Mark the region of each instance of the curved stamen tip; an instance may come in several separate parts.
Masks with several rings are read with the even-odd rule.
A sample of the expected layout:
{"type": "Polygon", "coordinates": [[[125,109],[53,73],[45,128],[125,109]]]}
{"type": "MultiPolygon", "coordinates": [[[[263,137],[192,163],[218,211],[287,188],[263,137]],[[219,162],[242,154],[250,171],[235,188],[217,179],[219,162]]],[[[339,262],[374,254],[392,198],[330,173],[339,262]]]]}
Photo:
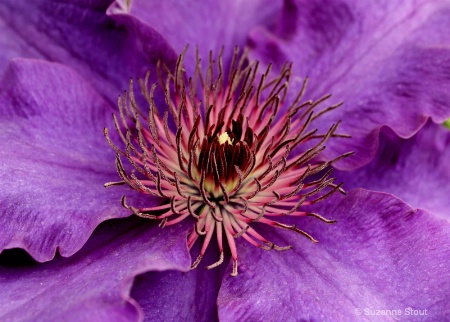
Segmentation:
{"type": "Polygon", "coordinates": [[[291,245],[281,247],[274,244],[273,245],[273,249],[277,250],[278,251],[282,251],[289,250],[293,248],[291,245]]]}
{"type": "Polygon", "coordinates": [[[191,270],[196,268],[199,264],[201,261],[203,257],[202,255],[199,255],[192,265],[191,266],[190,268],[191,270]]]}
{"type": "Polygon", "coordinates": [[[333,224],[337,222],[338,221],[334,220],[327,219],[324,217],[316,213],[308,213],[307,216],[313,217],[318,219],[328,224],[333,224]]]}
{"type": "Polygon", "coordinates": [[[234,277],[238,275],[238,263],[237,259],[233,259],[233,266],[232,273],[230,275],[234,277]]]}
{"type": "Polygon", "coordinates": [[[212,264],[206,267],[207,270],[208,268],[208,270],[216,267],[222,264],[224,260],[224,253],[222,252],[221,251],[219,260],[215,263],[212,264]]]}
{"type": "Polygon", "coordinates": [[[104,187],[107,188],[114,186],[117,186],[127,184],[123,181],[118,181],[120,182],[108,182],[104,184],[104,187]]]}

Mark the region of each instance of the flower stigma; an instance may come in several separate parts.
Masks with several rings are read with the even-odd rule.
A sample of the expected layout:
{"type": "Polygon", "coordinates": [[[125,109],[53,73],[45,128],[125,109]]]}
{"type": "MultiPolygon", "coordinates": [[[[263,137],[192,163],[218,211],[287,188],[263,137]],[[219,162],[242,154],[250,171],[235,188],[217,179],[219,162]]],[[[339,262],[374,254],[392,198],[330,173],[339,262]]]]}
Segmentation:
{"type": "Polygon", "coordinates": [[[229,136],[227,132],[225,132],[221,134],[218,138],[219,144],[221,145],[227,142],[228,144],[232,145],[232,141],[229,136]]]}
{"type": "Polygon", "coordinates": [[[349,137],[338,133],[339,122],[330,126],[326,133],[318,133],[318,129],[310,128],[317,118],[341,105],[341,103],[319,108],[332,95],[326,95],[315,101],[303,99],[308,79],[304,79],[299,93],[287,103],[288,84],[292,73],[292,66],[286,63],[277,75],[273,76],[271,64],[261,73],[258,62],[248,62],[246,55],[236,48],[228,74],[224,73],[221,52],[216,62],[210,54],[207,70],[202,70],[198,52],[194,75],[189,78],[183,66],[185,51],[180,55],[173,71],[160,62],[157,67],[159,82],[149,86],[149,73],[139,81],[140,91],[149,108],[145,112],[135,99],[133,79],[128,90],[118,99],[119,115],[113,117],[119,144],[114,143],[105,127],[104,132],[106,139],[116,153],[116,165],[121,181],[106,183],[104,187],[125,184],[143,194],[161,198],[159,206],[138,208],[126,203],[126,199],[122,196],[122,205],[138,216],[159,221],[161,227],[173,225],[191,216],[196,221],[187,239],[189,250],[199,240],[201,244],[200,253],[190,268],[197,268],[212,239],[216,239],[219,251],[218,261],[205,268],[210,269],[224,263],[224,246],[228,245],[233,263],[232,277],[238,274],[238,254],[235,239],[240,238],[261,249],[282,251],[290,249],[291,245],[279,246],[269,241],[251,226],[256,222],[298,233],[317,243],[313,236],[293,225],[284,224],[272,218],[287,216],[312,216],[326,223],[335,223],[318,214],[307,212],[304,207],[319,202],[337,191],[346,192],[330,176],[332,163],[352,154],[346,153],[328,161],[320,161],[318,156],[325,148],[325,144],[331,137],[349,137]],[[158,109],[155,97],[156,87],[161,87],[165,98],[166,110],[158,109]]]}

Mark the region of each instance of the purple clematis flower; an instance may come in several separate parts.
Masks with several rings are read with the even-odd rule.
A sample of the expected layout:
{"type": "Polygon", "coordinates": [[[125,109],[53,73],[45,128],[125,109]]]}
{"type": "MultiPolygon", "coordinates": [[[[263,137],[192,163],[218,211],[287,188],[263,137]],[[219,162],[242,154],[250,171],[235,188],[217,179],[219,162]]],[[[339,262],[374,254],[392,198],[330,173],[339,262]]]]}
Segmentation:
{"type": "MultiPolygon", "coordinates": [[[[0,4],[0,70],[3,76],[0,85],[0,206],[0,281],[0,320],[158,320],[345,320],[378,319],[383,312],[389,319],[444,320],[450,316],[448,301],[450,295],[448,199],[448,151],[450,133],[439,124],[450,116],[450,38],[446,31],[450,25],[450,3],[446,1],[386,1],[367,4],[359,1],[276,1],[227,2],[207,1],[188,4],[174,0],[158,4],[153,1],[79,1],[39,1],[27,2],[3,0],[0,4]],[[268,252],[236,239],[240,256],[239,275],[232,278],[233,260],[212,270],[189,270],[192,262],[187,243],[191,223],[184,221],[162,229],[150,221],[132,216],[119,202],[122,195],[136,208],[159,206],[157,199],[134,191],[126,186],[103,189],[103,184],[118,178],[110,148],[102,134],[103,127],[115,128],[110,115],[118,111],[114,100],[128,86],[129,76],[144,76],[148,69],[155,70],[159,59],[172,69],[185,44],[199,45],[200,55],[207,58],[209,50],[219,51],[224,45],[223,69],[230,70],[234,46],[249,47],[249,63],[259,59],[261,65],[271,64],[279,72],[286,61],[294,62],[289,93],[301,88],[305,75],[311,77],[306,96],[314,101],[330,92],[336,102],[344,101],[343,107],[317,118],[317,127],[322,133],[334,123],[342,119],[341,131],[352,135],[352,139],[329,140],[323,156],[329,160],[350,150],[356,154],[337,163],[337,176],[353,188],[346,196],[334,195],[307,209],[338,221],[331,226],[312,218],[285,218],[284,225],[296,225],[321,242],[313,244],[300,236],[257,226],[259,232],[276,244],[294,246],[284,253],[268,252]]],[[[194,51],[186,52],[185,73],[195,73],[194,51]]],[[[215,262],[221,250],[211,244],[202,261],[215,262]]],[[[191,254],[199,254],[201,245],[194,244],[191,254]]],[[[155,102],[162,105],[165,96],[155,97],[155,102]]],[[[153,72],[148,83],[157,81],[153,72]]]]}

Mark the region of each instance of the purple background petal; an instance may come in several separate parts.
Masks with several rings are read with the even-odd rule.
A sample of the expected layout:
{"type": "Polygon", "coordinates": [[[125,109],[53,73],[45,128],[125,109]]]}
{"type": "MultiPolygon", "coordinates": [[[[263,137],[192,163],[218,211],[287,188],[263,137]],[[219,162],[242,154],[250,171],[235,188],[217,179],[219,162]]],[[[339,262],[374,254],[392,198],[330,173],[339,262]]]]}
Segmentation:
{"type": "Polygon", "coordinates": [[[121,92],[128,87],[128,82],[130,77],[144,76],[147,71],[155,66],[158,59],[162,58],[168,63],[174,62],[178,55],[155,30],[137,20],[131,16],[122,14],[107,16],[106,11],[111,1],[106,0],[71,0],[60,2],[45,0],[27,1],[5,0],[0,2],[0,25],[2,31],[0,35],[0,73],[5,69],[10,59],[16,57],[39,58],[63,63],[69,65],[80,73],[94,85],[97,90],[113,103],[121,92]]]}
{"type": "Polygon", "coordinates": [[[445,320],[450,314],[448,303],[450,292],[450,272],[447,264],[450,258],[450,227],[447,221],[441,220],[422,210],[414,210],[392,195],[359,189],[351,191],[347,197],[337,195],[317,205],[314,211],[339,221],[333,225],[328,225],[313,218],[297,219],[298,227],[312,234],[320,242],[316,245],[298,235],[287,232],[267,233],[276,243],[293,245],[294,249],[284,253],[261,251],[245,243],[238,245],[241,257],[240,271],[238,276],[234,278],[226,274],[218,299],[219,316],[222,321],[250,320],[281,320],[285,321],[302,320],[359,321],[363,318],[375,319],[371,316],[357,316],[355,309],[400,309],[403,313],[401,318],[405,318],[405,310],[409,307],[422,310],[427,309],[427,316],[421,318],[432,321],[445,320]]]}
{"type": "Polygon", "coordinates": [[[143,318],[141,309],[129,295],[133,280],[136,275],[151,270],[189,270],[190,260],[186,245],[187,226],[182,224],[174,227],[162,229],[148,221],[132,217],[125,220],[116,220],[104,223],[95,231],[92,237],[82,250],[70,258],[59,257],[50,262],[42,264],[36,263],[25,266],[14,267],[5,262],[5,254],[0,257],[0,320],[5,321],[137,321],[143,318]]]}
{"type": "MultiPolygon", "coordinates": [[[[136,277],[131,293],[131,297],[137,301],[143,309],[144,315],[146,321],[154,321],[156,317],[162,321],[214,321],[218,319],[217,306],[217,297],[227,265],[227,261],[217,268],[208,271],[204,267],[217,261],[219,252],[217,247],[211,247],[206,254],[198,268],[186,273],[174,271],[158,272],[150,272],[136,277]]],[[[194,252],[198,254],[200,247],[194,247],[194,252]]]]}
{"type": "Polygon", "coordinates": [[[170,0],[161,1],[133,0],[129,9],[122,1],[117,1],[110,7],[110,12],[129,12],[143,21],[162,34],[177,51],[181,52],[188,43],[191,47],[187,54],[187,61],[194,61],[195,53],[194,47],[198,45],[202,60],[207,61],[210,49],[216,55],[224,45],[224,62],[228,63],[235,46],[239,46],[242,50],[245,45],[249,31],[256,25],[268,26],[274,23],[281,13],[282,0],[222,1],[211,0],[203,1],[192,1],[170,0]]]}
{"type": "Polygon", "coordinates": [[[337,170],[334,174],[339,180],[344,182],[344,186],[347,190],[358,187],[391,193],[402,199],[413,207],[425,209],[440,217],[450,219],[450,131],[441,125],[430,122],[413,137],[409,139],[402,139],[398,137],[388,129],[382,130],[379,149],[375,158],[370,164],[359,169],[349,172],[337,170]]]}
{"type": "Polygon", "coordinates": [[[260,28],[252,33],[250,44],[253,48],[252,57],[266,61],[274,61],[278,66],[286,61],[293,61],[295,75],[299,77],[310,76],[308,96],[313,99],[328,93],[333,93],[332,104],[343,100],[344,106],[320,119],[324,128],[341,118],[342,122],[341,132],[352,134],[353,139],[330,142],[326,153],[335,155],[350,151],[356,151],[355,155],[340,162],[337,166],[344,169],[351,169],[369,162],[376,153],[379,129],[384,125],[391,127],[401,137],[410,137],[426,123],[427,118],[431,116],[435,122],[441,122],[450,116],[450,94],[447,89],[450,85],[450,35],[447,31],[450,27],[450,3],[446,1],[399,1],[365,2],[350,0],[338,1],[316,0],[285,1],[284,13],[277,27],[270,31],[260,28]]]}
{"type": "Polygon", "coordinates": [[[0,85],[0,188],[0,205],[2,212],[0,219],[0,249],[17,247],[24,248],[38,261],[50,260],[58,247],[62,256],[70,256],[84,244],[93,230],[102,221],[110,218],[130,216],[130,212],[121,206],[120,197],[132,190],[124,187],[104,188],[103,183],[119,180],[114,163],[114,152],[107,144],[102,131],[105,126],[111,126],[111,108],[88,83],[70,69],[59,64],[28,60],[16,60],[9,66],[0,85]]]}

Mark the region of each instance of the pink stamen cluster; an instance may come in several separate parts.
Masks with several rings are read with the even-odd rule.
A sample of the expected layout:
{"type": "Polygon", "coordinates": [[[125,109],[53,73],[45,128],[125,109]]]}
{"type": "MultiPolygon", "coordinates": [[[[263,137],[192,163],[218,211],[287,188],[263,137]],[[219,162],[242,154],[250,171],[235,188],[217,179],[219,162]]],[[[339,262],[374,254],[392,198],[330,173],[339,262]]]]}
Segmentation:
{"type": "Polygon", "coordinates": [[[199,256],[192,265],[192,269],[198,266],[214,234],[220,251],[219,261],[206,267],[210,269],[224,262],[224,238],[229,246],[233,263],[232,276],[237,275],[238,257],[235,240],[240,237],[258,247],[268,250],[287,250],[292,246],[278,247],[254,230],[250,224],[257,222],[297,232],[317,243],[311,235],[293,225],[287,225],[269,218],[281,216],[313,216],[327,223],[335,222],[316,214],[303,211],[301,206],[314,204],[338,190],[344,192],[329,176],[334,162],[351,154],[345,154],[326,162],[315,161],[330,137],[346,137],[336,133],[339,123],[331,126],[327,133],[321,134],[308,128],[317,118],[342,104],[336,104],[316,112],[318,106],[331,96],[327,95],[315,101],[302,101],[307,83],[306,78],[298,95],[288,106],[284,106],[292,67],[287,63],[276,77],[270,77],[271,65],[262,74],[258,74],[258,61],[247,64],[246,55],[235,50],[228,78],[224,74],[221,54],[216,62],[210,57],[205,74],[201,69],[201,62],[198,56],[194,76],[187,79],[183,66],[184,52],[179,58],[173,73],[163,63],[158,66],[159,84],[163,89],[168,107],[162,116],[155,103],[155,91],[158,85],[148,86],[149,74],[139,82],[141,92],[150,107],[145,114],[138,105],[133,92],[133,82],[118,102],[120,117],[114,116],[115,126],[124,147],[120,148],[113,143],[105,128],[105,136],[116,153],[116,166],[122,181],[109,183],[104,186],[125,184],[142,193],[162,198],[159,207],[137,208],[126,204],[124,196],[121,203],[139,217],[160,220],[160,227],[173,225],[191,216],[197,221],[188,237],[189,250],[202,235],[202,244],[199,256]],[[290,152],[307,142],[316,142],[299,154],[290,152]],[[126,159],[135,171],[126,171],[121,158],[126,159]]]}

